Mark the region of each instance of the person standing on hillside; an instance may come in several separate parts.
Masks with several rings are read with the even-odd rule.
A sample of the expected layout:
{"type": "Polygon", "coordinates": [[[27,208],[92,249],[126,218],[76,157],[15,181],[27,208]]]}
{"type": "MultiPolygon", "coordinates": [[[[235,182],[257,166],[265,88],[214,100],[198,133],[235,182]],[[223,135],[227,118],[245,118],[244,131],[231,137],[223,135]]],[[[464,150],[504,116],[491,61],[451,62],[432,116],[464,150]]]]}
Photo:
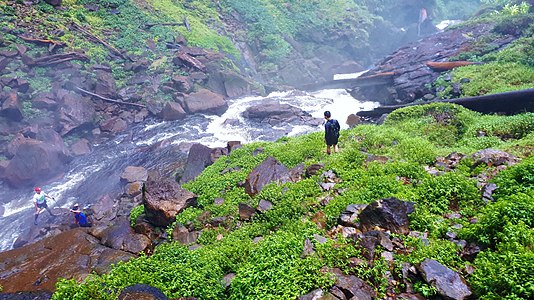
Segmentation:
{"type": "Polygon", "coordinates": [[[48,207],[46,199],[51,199],[56,200],[52,197],[51,197],[42,191],[40,187],[36,187],[34,190],[35,192],[35,196],[34,194],[33,199],[34,205],[36,209],[34,223],[36,226],[38,217],[42,210],[42,209],[46,209],[49,213],[51,216],[55,217],[55,216],[48,207]]]}
{"type": "Polygon", "coordinates": [[[331,114],[330,111],[325,111],[324,114],[324,118],[326,119],[325,126],[325,142],[327,147],[326,152],[329,156],[331,153],[331,147],[333,146],[335,154],[339,151],[338,147],[338,143],[340,127],[339,122],[336,120],[331,118],[331,114]]]}

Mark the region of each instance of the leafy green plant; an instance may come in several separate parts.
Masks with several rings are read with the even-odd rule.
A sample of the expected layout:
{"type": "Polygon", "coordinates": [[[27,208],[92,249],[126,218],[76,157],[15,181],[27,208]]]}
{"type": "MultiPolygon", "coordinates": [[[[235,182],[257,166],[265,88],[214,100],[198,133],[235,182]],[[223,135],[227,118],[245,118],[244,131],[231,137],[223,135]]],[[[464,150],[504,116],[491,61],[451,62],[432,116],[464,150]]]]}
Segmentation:
{"type": "Polygon", "coordinates": [[[134,227],[139,216],[145,213],[144,205],[139,205],[132,208],[132,210],[130,212],[130,221],[131,227],[134,227]]]}

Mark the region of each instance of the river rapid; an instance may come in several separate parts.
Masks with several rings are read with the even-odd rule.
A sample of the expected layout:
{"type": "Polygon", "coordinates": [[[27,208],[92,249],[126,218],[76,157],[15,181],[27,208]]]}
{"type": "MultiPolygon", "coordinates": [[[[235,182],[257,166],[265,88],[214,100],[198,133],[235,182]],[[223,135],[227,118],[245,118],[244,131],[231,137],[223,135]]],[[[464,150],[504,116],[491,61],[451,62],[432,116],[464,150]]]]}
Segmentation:
{"type": "MultiPolygon", "coordinates": [[[[286,124],[276,127],[255,123],[243,118],[241,114],[246,108],[269,99],[279,100],[283,104],[288,104],[299,108],[318,118],[322,118],[324,110],[331,110],[333,118],[338,119],[343,130],[349,127],[344,123],[349,115],[362,110],[371,110],[379,105],[375,102],[362,102],[353,98],[344,90],[323,90],[312,93],[277,92],[265,97],[247,97],[228,100],[229,108],[222,116],[192,115],[183,120],[168,122],[163,122],[150,119],[129,129],[123,134],[100,144],[92,145],[92,152],[87,155],[75,158],[69,164],[69,170],[62,178],[42,186],[43,190],[56,199],[48,202],[50,208],[59,207],[67,208],[76,202],[84,206],[91,205],[104,195],[118,197],[121,193],[120,175],[127,166],[142,166],[149,170],[157,170],[160,174],[170,176],[175,170],[176,162],[187,158],[187,150],[192,143],[201,143],[210,147],[226,146],[227,141],[239,141],[246,143],[257,141],[273,141],[284,136],[294,136],[322,130],[322,126],[309,126],[286,124]]],[[[14,241],[21,233],[33,226],[34,207],[32,201],[33,189],[12,189],[0,182],[0,203],[3,213],[0,217],[0,252],[11,249],[14,241]]],[[[39,219],[39,227],[46,222],[49,215],[45,212],[39,219]]]]}

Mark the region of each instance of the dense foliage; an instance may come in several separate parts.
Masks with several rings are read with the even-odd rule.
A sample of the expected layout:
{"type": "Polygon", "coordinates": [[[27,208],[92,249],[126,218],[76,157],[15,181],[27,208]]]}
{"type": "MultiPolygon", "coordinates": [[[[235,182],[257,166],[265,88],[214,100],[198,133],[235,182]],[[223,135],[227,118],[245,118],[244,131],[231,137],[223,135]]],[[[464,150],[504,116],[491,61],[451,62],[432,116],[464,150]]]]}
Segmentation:
{"type": "MultiPolygon", "coordinates": [[[[534,142],[534,114],[527,113],[510,117],[481,115],[455,105],[434,104],[397,110],[388,117],[384,125],[361,125],[353,129],[342,131],[340,140],[341,152],[330,156],[325,154],[321,132],[290,138],[284,138],[272,143],[252,143],[232,152],[230,156],[218,160],[196,179],[183,187],[199,195],[199,207],[187,209],[177,217],[177,222],[203,231],[198,241],[202,247],[193,249],[175,242],[158,246],[152,256],[144,256],[115,266],[110,274],[91,277],[80,285],[71,279],[59,282],[53,299],[113,299],[122,288],[131,284],[144,283],[157,287],[170,297],[194,296],[200,299],[293,299],[316,288],[328,289],[335,279],[324,267],[335,267],[366,280],[381,295],[385,294],[388,282],[385,275],[388,271],[398,277],[402,262],[416,264],[429,257],[463,274],[481,299],[528,299],[533,296],[532,275],[534,228],[534,161],[531,155],[534,142]],[[348,263],[362,257],[362,249],[356,244],[328,230],[336,226],[339,215],[350,204],[365,204],[384,197],[393,197],[417,203],[416,210],[411,216],[411,229],[427,233],[426,241],[416,237],[398,236],[410,251],[395,254],[396,266],[377,258],[373,265],[348,263]],[[323,180],[321,173],[295,183],[267,185],[256,197],[247,196],[240,184],[251,170],[269,155],[290,168],[300,164],[324,163],[324,171],[332,170],[339,179],[334,190],[324,191],[317,184],[323,180]],[[469,155],[484,148],[499,149],[517,155],[521,162],[500,172],[491,181],[498,185],[494,202],[487,203],[482,200],[476,178],[496,171],[495,167],[477,167],[469,155]],[[455,232],[470,242],[475,242],[486,248],[473,262],[461,260],[459,246],[446,238],[448,232],[455,232]],[[431,167],[438,156],[445,156],[453,152],[460,152],[468,156],[454,170],[433,176],[425,168],[431,167]],[[242,202],[255,206],[261,199],[271,201],[274,208],[247,221],[239,221],[238,204],[242,202]],[[226,216],[226,225],[214,228],[208,224],[212,217],[226,216]],[[302,256],[305,239],[312,241],[316,252],[307,256],[302,256]],[[229,289],[224,288],[223,277],[230,273],[236,274],[229,289]],[[387,160],[368,161],[369,156],[386,156],[387,160]],[[325,226],[319,226],[316,216],[324,217],[325,226]],[[216,197],[225,199],[222,205],[213,204],[216,197]],[[317,234],[327,238],[323,244],[315,238],[317,234]],[[468,265],[476,271],[471,275],[465,272],[468,265]],[[446,217],[452,213],[459,214],[458,220],[446,217]],[[445,132],[450,132],[443,140],[436,137],[445,132]]],[[[423,281],[414,282],[414,289],[429,297],[437,292],[423,281]]]]}

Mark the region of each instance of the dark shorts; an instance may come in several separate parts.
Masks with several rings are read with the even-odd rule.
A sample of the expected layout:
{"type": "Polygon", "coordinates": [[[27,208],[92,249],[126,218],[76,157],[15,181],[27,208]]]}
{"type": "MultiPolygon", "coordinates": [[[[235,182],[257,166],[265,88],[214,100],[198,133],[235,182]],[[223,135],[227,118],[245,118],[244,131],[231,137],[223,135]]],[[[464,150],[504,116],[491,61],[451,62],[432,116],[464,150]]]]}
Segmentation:
{"type": "Polygon", "coordinates": [[[38,203],[36,204],[38,208],[43,208],[48,209],[48,206],[46,201],[42,203],[38,203]]]}
{"type": "Polygon", "coordinates": [[[339,144],[338,143],[338,138],[340,137],[336,136],[325,136],[325,141],[327,146],[331,146],[339,144]]]}

